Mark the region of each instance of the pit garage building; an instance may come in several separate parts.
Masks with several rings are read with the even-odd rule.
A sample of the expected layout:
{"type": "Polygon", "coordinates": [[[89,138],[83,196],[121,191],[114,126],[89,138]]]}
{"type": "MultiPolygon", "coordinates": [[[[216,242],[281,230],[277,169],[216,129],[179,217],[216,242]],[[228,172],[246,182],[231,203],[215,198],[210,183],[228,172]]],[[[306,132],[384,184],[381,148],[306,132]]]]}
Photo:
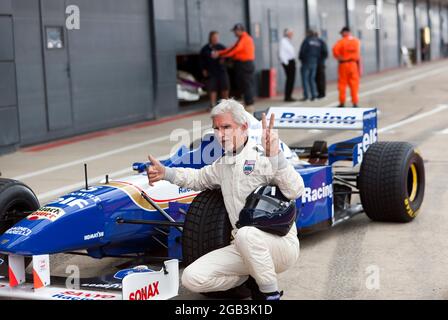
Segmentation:
{"type": "MultiPolygon", "coordinates": [[[[229,29],[237,22],[243,22],[256,42],[257,91],[260,95],[264,95],[263,76],[265,70],[277,69],[277,87],[280,92],[284,85],[284,76],[277,55],[278,43],[286,26],[295,30],[294,45],[298,48],[308,27],[317,30],[331,47],[339,37],[338,33],[343,25],[350,25],[354,33],[362,42],[364,74],[371,74],[403,66],[403,48],[407,48],[412,62],[416,63],[445,58],[448,54],[448,0],[225,0],[64,0],[0,0],[0,153],[10,152],[20,147],[117,126],[197,110],[205,106],[207,101],[181,101],[178,97],[177,87],[179,71],[186,71],[194,77],[201,73],[198,67],[198,51],[207,42],[209,30],[220,31],[221,42],[228,46],[236,41],[229,29]],[[72,7],[78,8],[79,28],[67,28],[67,20],[74,19],[72,7]]],[[[337,62],[330,57],[327,63],[327,80],[336,80],[337,62]]],[[[296,87],[301,85],[297,76],[296,87]]]]}

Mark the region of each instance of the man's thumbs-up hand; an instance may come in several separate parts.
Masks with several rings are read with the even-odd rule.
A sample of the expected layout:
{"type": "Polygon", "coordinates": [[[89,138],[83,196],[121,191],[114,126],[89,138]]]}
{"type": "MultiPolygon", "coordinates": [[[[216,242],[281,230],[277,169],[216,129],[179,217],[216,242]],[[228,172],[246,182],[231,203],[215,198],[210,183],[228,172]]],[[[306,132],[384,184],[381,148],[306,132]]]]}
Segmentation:
{"type": "Polygon", "coordinates": [[[160,161],[150,155],[149,154],[148,158],[151,163],[151,165],[147,168],[147,172],[148,180],[150,186],[153,186],[153,182],[154,183],[163,179],[164,179],[165,175],[165,168],[160,162],[160,161]]]}

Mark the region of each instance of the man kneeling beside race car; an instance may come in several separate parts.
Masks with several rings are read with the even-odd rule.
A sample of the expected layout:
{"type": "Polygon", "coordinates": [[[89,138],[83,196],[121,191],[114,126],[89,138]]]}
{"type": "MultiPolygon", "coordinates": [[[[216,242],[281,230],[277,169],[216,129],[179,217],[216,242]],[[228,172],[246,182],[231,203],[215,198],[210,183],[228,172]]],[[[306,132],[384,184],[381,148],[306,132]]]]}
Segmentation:
{"type": "Polygon", "coordinates": [[[273,130],[274,120],[272,116],[267,127],[265,114],[262,120],[262,148],[248,137],[248,119],[243,106],[234,100],[230,99],[221,101],[211,112],[215,137],[220,141],[225,154],[213,163],[199,170],[187,168],[166,168],[156,159],[149,155],[152,164],[147,170],[150,185],[160,180],[164,179],[181,187],[200,190],[221,188],[225,205],[232,228],[233,241],[227,246],[204,255],[185,268],[182,277],[182,285],[194,292],[206,293],[224,291],[245,286],[251,290],[253,299],[263,299],[270,300],[279,299],[281,295],[277,281],[277,274],[285,271],[296,263],[299,256],[299,243],[295,221],[295,200],[303,193],[304,185],[302,177],[286,159],[279,147],[278,134],[273,130]],[[263,200],[276,208],[271,210],[276,212],[282,209],[290,214],[286,229],[282,236],[269,229],[251,226],[240,214],[253,204],[256,205],[263,200]],[[291,218],[291,210],[294,210],[294,217],[291,218]],[[278,187],[266,187],[273,184],[278,187]],[[275,201],[281,198],[285,201],[275,201]]]}

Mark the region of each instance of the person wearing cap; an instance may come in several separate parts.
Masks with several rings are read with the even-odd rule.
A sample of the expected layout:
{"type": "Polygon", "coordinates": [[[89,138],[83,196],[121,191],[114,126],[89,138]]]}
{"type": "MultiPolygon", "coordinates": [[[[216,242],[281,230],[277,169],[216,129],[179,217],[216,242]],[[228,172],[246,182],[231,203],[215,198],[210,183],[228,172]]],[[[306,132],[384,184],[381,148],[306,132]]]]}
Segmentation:
{"type": "Polygon", "coordinates": [[[293,31],[287,27],[284,31],[284,36],[281,40],[279,44],[279,58],[284,69],[286,77],[285,89],[284,94],[284,102],[291,102],[296,101],[292,96],[295,81],[296,69],[296,65],[295,60],[296,56],[296,52],[292,43],[291,40],[293,36],[293,31]]]}
{"type": "Polygon", "coordinates": [[[349,86],[351,93],[353,107],[358,107],[359,99],[358,93],[361,71],[360,67],[361,51],[361,47],[360,40],[353,36],[352,35],[349,27],[343,27],[340,33],[342,37],[333,47],[333,54],[335,58],[339,62],[338,71],[339,107],[345,107],[346,93],[346,87],[349,86]]]}
{"type": "Polygon", "coordinates": [[[216,51],[213,55],[214,58],[232,58],[234,62],[236,81],[238,89],[244,96],[244,104],[246,109],[249,113],[253,113],[255,111],[254,104],[254,78],[255,66],[254,62],[255,58],[255,49],[254,42],[251,36],[245,31],[245,28],[240,22],[231,29],[239,40],[231,47],[223,50],[216,51]]]}

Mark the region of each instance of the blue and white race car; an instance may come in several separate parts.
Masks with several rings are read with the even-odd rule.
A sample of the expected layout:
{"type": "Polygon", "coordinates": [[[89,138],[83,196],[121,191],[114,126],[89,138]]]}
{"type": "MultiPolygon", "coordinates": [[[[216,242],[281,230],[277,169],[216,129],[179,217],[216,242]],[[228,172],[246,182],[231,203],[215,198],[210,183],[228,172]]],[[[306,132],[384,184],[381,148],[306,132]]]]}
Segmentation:
{"type": "MultiPolygon", "coordinates": [[[[187,265],[208,252],[226,245],[231,241],[230,226],[220,190],[193,190],[181,188],[166,181],[160,181],[150,188],[145,171],[148,163],[134,163],[135,174],[124,178],[113,180],[105,179],[102,183],[77,190],[41,206],[32,190],[20,181],[0,178],[0,253],[4,255],[4,274],[0,273],[0,296],[40,299],[166,299],[177,295],[179,286],[178,260],[187,265]],[[68,289],[60,285],[61,279],[52,276],[49,267],[49,256],[57,253],[84,254],[94,258],[115,257],[140,258],[144,256],[166,260],[159,272],[144,267],[130,268],[118,272],[102,283],[93,284],[86,279],[81,279],[81,288],[68,289]],[[32,257],[32,274],[26,274],[25,267],[32,257]]],[[[362,212],[375,221],[408,222],[415,218],[423,201],[425,184],[424,164],[419,152],[407,142],[377,142],[377,110],[373,108],[341,109],[333,108],[299,108],[271,107],[267,112],[267,117],[275,113],[275,127],[281,129],[295,129],[353,130],[359,132],[354,138],[327,146],[326,141],[315,141],[312,146],[288,146],[281,141],[282,150],[304,179],[306,191],[295,201],[299,210],[296,223],[300,235],[332,227],[362,212]],[[360,202],[353,199],[356,194],[360,195],[360,202]]],[[[168,159],[162,161],[165,166],[200,168],[220,157],[223,153],[212,133],[208,132],[189,147],[183,146],[168,159]]],[[[261,137],[261,123],[251,117],[250,138],[260,141],[261,137]]]]}

